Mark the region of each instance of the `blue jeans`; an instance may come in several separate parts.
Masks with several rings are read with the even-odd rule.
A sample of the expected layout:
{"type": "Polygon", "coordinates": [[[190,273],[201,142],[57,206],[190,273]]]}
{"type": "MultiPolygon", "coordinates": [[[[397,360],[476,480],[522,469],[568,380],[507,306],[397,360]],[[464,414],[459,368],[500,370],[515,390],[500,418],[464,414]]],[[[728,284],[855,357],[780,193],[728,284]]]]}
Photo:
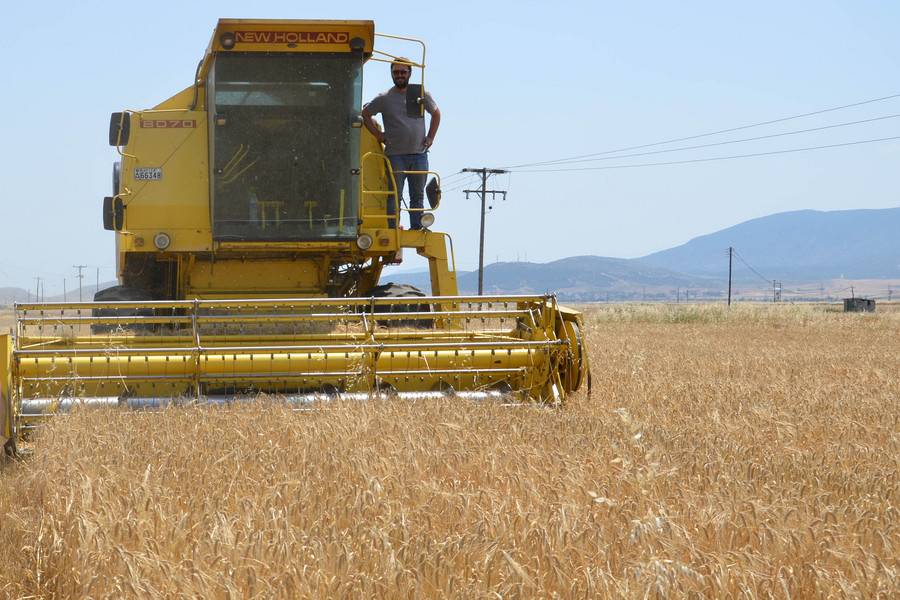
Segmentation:
{"type": "MultiPolygon", "coordinates": [[[[428,171],[428,159],[427,152],[419,154],[388,155],[398,188],[397,193],[397,199],[402,198],[405,183],[409,181],[409,208],[416,209],[422,209],[424,205],[424,191],[427,178],[426,174],[413,174],[407,175],[402,171],[428,171]]],[[[410,229],[421,229],[421,218],[422,212],[409,212],[410,220],[410,229]]],[[[388,196],[387,211],[389,215],[396,215],[396,209],[393,196],[388,196]]],[[[393,219],[389,219],[388,224],[390,228],[396,227],[393,219]]]]}

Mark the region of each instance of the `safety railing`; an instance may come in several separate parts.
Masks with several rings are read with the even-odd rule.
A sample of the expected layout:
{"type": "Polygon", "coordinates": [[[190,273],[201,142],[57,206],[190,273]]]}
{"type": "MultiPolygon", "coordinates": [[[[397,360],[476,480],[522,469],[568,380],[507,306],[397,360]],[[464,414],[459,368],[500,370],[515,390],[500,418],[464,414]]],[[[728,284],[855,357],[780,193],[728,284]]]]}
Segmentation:
{"type": "MultiPolygon", "coordinates": [[[[438,172],[427,170],[414,170],[394,171],[387,156],[379,152],[368,152],[363,155],[360,165],[360,218],[363,222],[375,219],[379,220],[386,219],[388,229],[399,229],[402,212],[421,214],[439,209],[441,194],[440,176],[438,172]],[[419,175],[426,178],[430,175],[434,177],[435,188],[433,192],[426,189],[422,207],[411,207],[405,204],[400,196],[396,179],[395,173],[401,173],[405,175],[419,175]],[[368,189],[365,185],[366,162],[373,159],[381,160],[388,176],[389,189],[368,189]],[[383,197],[387,199],[385,212],[371,213],[365,212],[365,199],[372,197],[383,197]],[[429,204],[427,208],[423,205],[426,198],[429,204]]],[[[407,181],[407,191],[409,186],[407,181]]]]}

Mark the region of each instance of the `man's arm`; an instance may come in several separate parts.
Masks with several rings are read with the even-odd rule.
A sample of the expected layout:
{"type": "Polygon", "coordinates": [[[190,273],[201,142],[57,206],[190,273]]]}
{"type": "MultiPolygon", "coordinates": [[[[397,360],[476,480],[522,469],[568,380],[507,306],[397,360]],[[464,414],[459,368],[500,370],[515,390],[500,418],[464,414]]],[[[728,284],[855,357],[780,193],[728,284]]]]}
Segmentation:
{"type": "Polygon", "coordinates": [[[439,108],[436,107],[430,114],[430,121],[429,130],[424,143],[426,149],[430,148],[433,143],[441,121],[441,114],[439,108]]]}
{"type": "Polygon", "coordinates": [[[373,115],[369,112],[368,106],[364,106],[361,113],[365,127],[376,139],[380,143],[384,143],[385,139],[384,133],[379,129],[377,125],[373,120],[373,115]]]}

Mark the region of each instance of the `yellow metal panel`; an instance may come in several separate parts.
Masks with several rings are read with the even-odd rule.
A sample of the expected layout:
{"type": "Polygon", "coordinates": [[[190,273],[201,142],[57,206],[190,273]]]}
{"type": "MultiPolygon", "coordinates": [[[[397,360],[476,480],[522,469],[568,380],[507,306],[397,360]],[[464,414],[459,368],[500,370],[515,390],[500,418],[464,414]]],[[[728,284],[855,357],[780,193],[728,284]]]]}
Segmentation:
{"type": "Polygon", "coordinates": [[[237,242],[223,241],[215,243],[215,248],[223,250],[238,250],[263,252],[264,251],[283,251],[287,250],[305,252],[326,252],[333,256],[345,252],[354,254],[359,253],[355,241],[263,241],[237,242]]]}
{"type": "Polygon", "coordinates": [[[172,242],[168,252],[211,250],[212,246],[209,207],[209,178],[206,113],[202,111],[167,111],[146,111],[134,115],[130,140],[122,169],[122,185],[131,192],[123,195],[125,202],[125,228],[128,234],[120,234],[120,251],[155,251],[152,238],[159,232],[167,232],[172,242]]]}
{"type": "Polygon", "coordinates": [[[136,356],[91,356],[20,358],[19,375],[24,397],[59,397],[64,389],[77,396],[118,394],[117,387],[125,386],[131,394],[154,395],[157,386],[166,386],[171,394],[189,393],[194,385],[231,387],[264,383],[271,390],[272,384],[294,389],[338,381],[345,391],[372,391],[379,380],[388,381],[399,391],[417,391],[433,389],[443,381],[461,389],[478,388],[506,379],[516,390],[537,390],[549,376],[548,351],[543,349],[479,350],[465,351],[441,350],[429,351],[361,352],[348,345],[345,349],[326,352],[266,352],[241,354],[205,349],[202,354],[188,351],[179,354],[136,356]]]}
{"type": "MultiPolygon", "coordinates": [[[[187,110],[191,105],[194,100],[194,86],[191,86],[155,106],[153,110],[173,110],[182,109],[187,110]]],[[[198,97],[198,102],[194,107],[201,107],[204,105],[199,102],[200,98],[198,97]]]]}
{"type": "MultiPolygon", "coordinates": [[[[24,380],[52,375],[64,379],[66,375],[83,378],[100,377],[105,378],[155,376],[191,377],[198,372],[201,378],[214,375],[289,373],[300,374],[318,372],[341,373],[359,370],[366,360],[367,353],[353,351],[349,344],[345,350],[329,352],[273,352],[241,354],[217,353],[214,348],[204,350],[205,354],[198,359],[189,352],[179,355],[131,356],[22,358],[18,373],[24,380]]],[[[418,370],[425,376],[430,371],[457,368],[539,368],[547,358],[543,351],[528,349],[516,349],[500,352],[488,350],[456,351],[406,351],[384,352],[377,356],[376,373],[388,374],[395,371],[418,370]]]]}
{"type": "Polygon", "coordinates": [[[255,259],[251,257],[246,260],[219,260],[215,262],[195,261],[190,269],[186,297],[202,296],[210,291],[226,292],[240,297],[241,291],[256,292],[262,290],[283,291],[288,294],[290,290],[313,290],[322,289],[324,275],[321,268],[322,261],[313,257],[297,260],[262,258],[255,259]]]}
{"type": "Polygon", "coordinates": [[[136,113],[132,118],[131,136],[123,162],[122,186],[129,191],[122,195],[126,205],[125,220],[126,234],[120,234],[120,251],[155,251],[152,240],[157,233],[164,232],[172,238],[168,252],[210,250],[212,246],[210,226],[207,130],[206,112],[201,111],[167,110],[136,113]],[[143,238],[143,246],[136,243],[137,237],[143,238]]]}

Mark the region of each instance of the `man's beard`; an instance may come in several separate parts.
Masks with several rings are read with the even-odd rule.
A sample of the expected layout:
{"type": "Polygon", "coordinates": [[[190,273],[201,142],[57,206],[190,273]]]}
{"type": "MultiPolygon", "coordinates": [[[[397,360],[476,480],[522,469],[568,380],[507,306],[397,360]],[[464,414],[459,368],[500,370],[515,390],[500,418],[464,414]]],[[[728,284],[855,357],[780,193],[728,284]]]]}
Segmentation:
{"type": "Polygon", "coordinates": [[[395,86],[399,89],[404,89],[406,88],[408,84],[408,80],[404,80],[398,81],[399,80],[394,80],[394,82],[395,86]]]}

